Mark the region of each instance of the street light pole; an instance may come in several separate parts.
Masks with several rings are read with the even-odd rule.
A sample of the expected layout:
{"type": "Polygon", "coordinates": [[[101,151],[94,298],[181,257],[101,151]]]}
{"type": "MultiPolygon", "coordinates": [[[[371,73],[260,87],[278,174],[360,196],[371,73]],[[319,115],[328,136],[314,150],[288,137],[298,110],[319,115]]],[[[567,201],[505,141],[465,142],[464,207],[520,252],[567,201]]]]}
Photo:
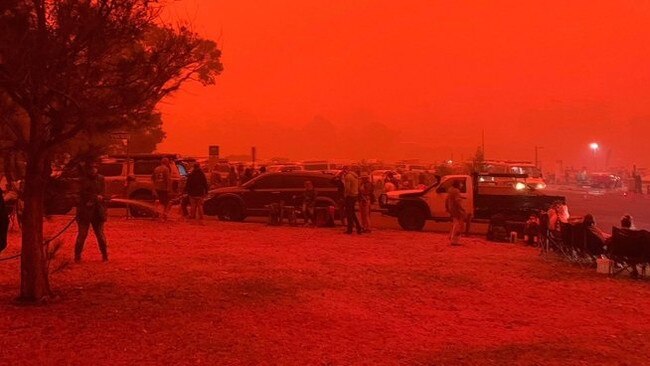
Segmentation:
{"type": "Polygon", "coordinates": [[[600,147],[598,143],[594,142],[590,144],[590,149],[591,147],[593,155],[593,159],[594,171],[598,170],[597,169],[597,161],[596,154],[600,147]]]}

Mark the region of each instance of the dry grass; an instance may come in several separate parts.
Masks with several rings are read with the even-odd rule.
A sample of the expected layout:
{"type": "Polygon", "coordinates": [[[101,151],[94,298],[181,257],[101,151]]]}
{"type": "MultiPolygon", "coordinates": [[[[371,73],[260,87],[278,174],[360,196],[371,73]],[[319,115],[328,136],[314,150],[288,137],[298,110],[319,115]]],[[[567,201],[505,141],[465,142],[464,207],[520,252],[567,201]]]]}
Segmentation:
{"type": "MultiPolygon", "coordinates": [[[[51,276],[60,300],[44,307],[20,307],[11,303],[18,286],[18,263],[0,263],[0,364],[71,364],[76,365],[177,364],[244,365],[263,364],[324,365],[377,364],[432,365],[518,365],[613,364],[642,365],[650,362],[649,283],[600,276],[592,271],[552,259],[541,258],[530,248],[489,243],[471,238],[462,248],[447,247],[444,235],[381,230],[366,236],[345,236],[337,229],[307,229],[207,221],[205,226],[180,222],[128,221],[114,218],[107,226],[111,263],[102,263],[93,239],[87,244],[84,263],[67,267],[51,276]]],[[[73,231],[64,235],[59,257],[72,256],[73,231]]],[[[64,223],[62,219],[50,224],[52,230],[64,223]]]]}

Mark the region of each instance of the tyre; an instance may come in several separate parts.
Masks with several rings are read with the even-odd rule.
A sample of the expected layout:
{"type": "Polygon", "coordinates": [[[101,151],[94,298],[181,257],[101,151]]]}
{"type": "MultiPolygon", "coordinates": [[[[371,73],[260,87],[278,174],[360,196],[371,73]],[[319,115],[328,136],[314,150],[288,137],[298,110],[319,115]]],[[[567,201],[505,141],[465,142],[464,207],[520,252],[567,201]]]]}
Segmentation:
{"type": "Polygon", "coordinates": [[[218,208],[218,218],[222,221],[235,221],[239,222],[244,220],[244,211],[242,205],[238,202],[232,199],[228,199],[220,204],[218,208]]]}
{"type": "MultiPolygon", "coordinates": [[[[155,217],[159,215],[152,209],[144,207],[140,207],[136,205],[129,205],[129,210],[130,216],[135,217],[155,217]]],[[[152,193],[148,191],[138,191],[131,194],[130,199],[132,200],[141,201],[145,204],[152,204],[155,202],[154,197],[152,193]]]]}
{"type": "Polygon", "coordinates": [[[404,230],[411,231],[420,231],[424,228],[426,221],[426,216],[425,212],[421,209],[417,207],[413,206],[407,206],[400,211],[398,215],[398,221],[400,225],[404,230]]]}

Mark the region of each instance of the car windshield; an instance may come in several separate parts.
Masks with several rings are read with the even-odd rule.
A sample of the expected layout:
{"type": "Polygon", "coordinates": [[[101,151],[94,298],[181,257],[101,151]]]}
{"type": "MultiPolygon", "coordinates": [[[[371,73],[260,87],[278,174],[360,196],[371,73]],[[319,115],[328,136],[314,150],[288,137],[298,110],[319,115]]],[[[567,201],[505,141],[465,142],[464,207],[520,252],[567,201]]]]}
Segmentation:
{"type": "Polygon", "coordinates": [[[259,181],[267,176],[268,175],[258,175],[258,176],[252,179],[247,182],[242,184],[241,186],[245,188],[251,188],[257,184],[255,183],[261,182],[259,181]]]}
{"type": "Polygon", "coordinates": [[[533,166],[515,166],[511,167],[511,172],[515,174],[526,174],[530,177],[533,178],[537,178],[541,177],[541,172],[537,167],[533,166]]]}

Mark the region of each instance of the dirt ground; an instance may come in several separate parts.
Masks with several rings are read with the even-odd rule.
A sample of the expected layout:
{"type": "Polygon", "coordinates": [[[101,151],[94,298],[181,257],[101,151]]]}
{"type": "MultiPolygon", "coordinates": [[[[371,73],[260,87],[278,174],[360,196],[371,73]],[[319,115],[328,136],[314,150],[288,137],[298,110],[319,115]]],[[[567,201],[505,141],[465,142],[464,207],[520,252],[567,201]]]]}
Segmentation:
{"type": "MultiPolygon", "coordinates": [[[[536,250],[519,245],[489,243],[479,238],[468,238],[463,247],[449,247],[443,234],[379,230],[364,236],[345,236],[340,229],[269,227],[259,223],[237,224],[207,220],[203,226],[178,220],[165,223],[114,218],[107,225],[111,262],[102,263],[93,237],[87,245],[83,264],[73,264],[50,276],[59,298],[45,306],[20,306],[12,302],[18,291],[18,261],[0,262],[0,365],[358,365],[650,365],[650,283],[622,277],[613,279],[551,257],[540,257],[536,250]]],[[[72,257],[74,230],[63,235],[64,247],[52,267],[72,257]]],[[[51,233],[67,223],[64,217],[47,224],[51,233]]],[[[0,258],[17,252],[17,235],[12,235],[10,247],[0,258]]]]}

